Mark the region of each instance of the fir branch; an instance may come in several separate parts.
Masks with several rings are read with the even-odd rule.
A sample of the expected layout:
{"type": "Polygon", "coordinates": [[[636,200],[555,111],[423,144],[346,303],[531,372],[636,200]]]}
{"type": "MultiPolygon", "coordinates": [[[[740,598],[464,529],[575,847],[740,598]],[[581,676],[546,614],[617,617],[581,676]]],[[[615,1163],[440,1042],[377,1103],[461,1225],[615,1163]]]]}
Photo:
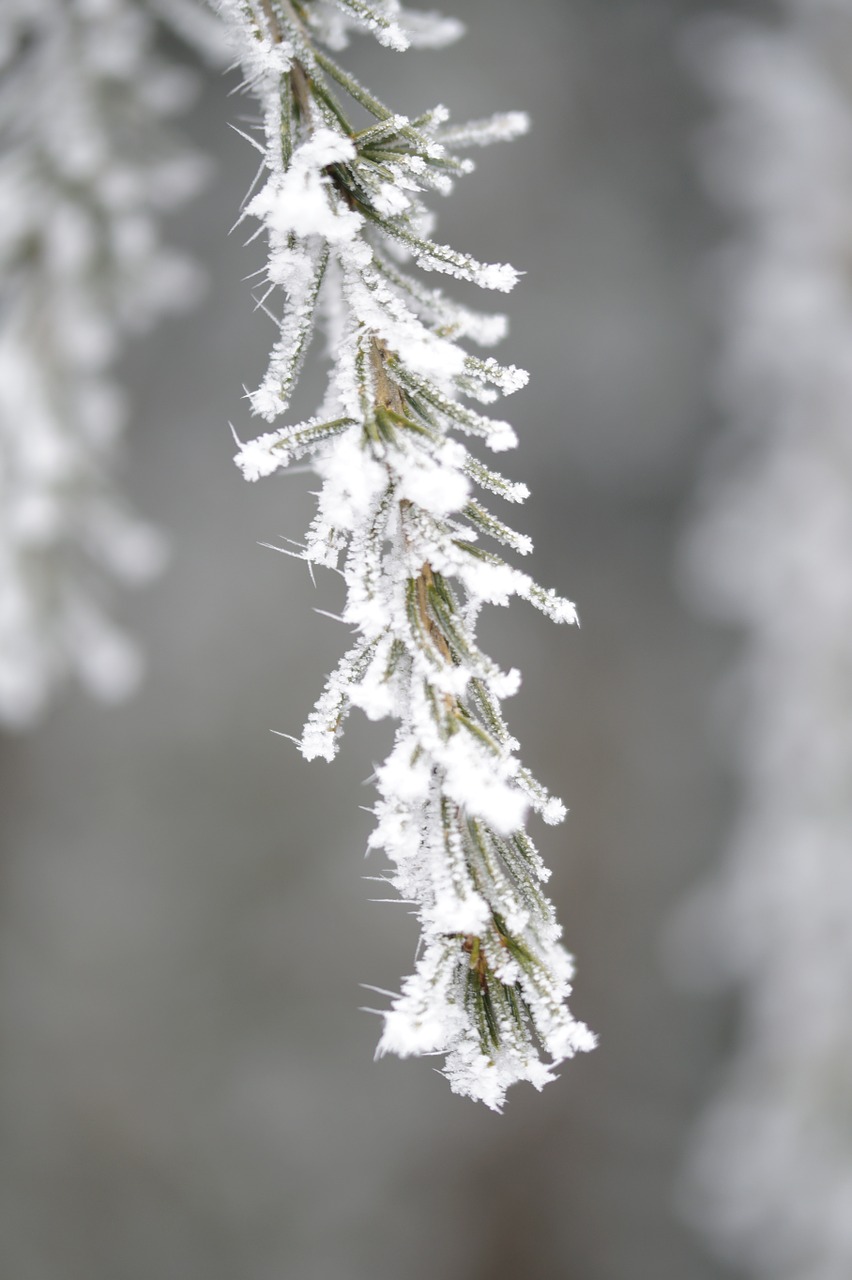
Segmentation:
{"type": "Polygon", "coordinates": [[[415,968],[386,1013],[378,1053],[443,1053],[451,1088],[501,1109],[508,1086],[521,1079],[542,1087],[558,1062],[594,1045],[594,1037],[567,1009],[572,969],[550,904],[538,887],[547,874],[523,826],[529,808],[556,822],[565,811],[521,765],[499,703],[519,686],[518,672],[504,673],[477,648],[475,625],[480,605],[521,595],[556,621],[576,621],[573,606],[476,543],[482,533],[525,555],[532,545],[471,497],[471,482],[514,503],[525,500],[527,488],[492,471],[470,452],[459,433],[501,450],[516,444],[513,428],[466,406],[464,398],[486,403],[525,385],[524,371],[470,355],[456,341],[466,336],[486,345],[506,332],[503,317],[477,316],[399,266],[400,247],[420,265],[492,289],[509,290],[519,277],[511,266],[485,264],[423,235],[430,218],[421,196],[471,169],[453,148],[516,136],[527,124],[519,112],[454,129],[442,107],[410,120],[382,104],[326,51],[343,47],[349,27],[369,30],[390,47],[444,42],[458,27],[433,15],[407,15],[394,0],[258,0],[214,0],[237,42],[247,84],[259,98],[264,122],[267,181],[245,207],[245,216],[258,219],[269,240],[268,284],[285,292],[281,333],[260,388],[249,396],[255,413],[271,421],[284,412],[317,316],[328,326],[332,361],[326,395],[316,417],[242,444],[236,459],[250,480],[308,454],[322,481],[317,513],[300,555],[341,567],[348,594],[342,619],[356,630],[356,642],[331,675],[299,742],[305,757],[333,757],[349,707],[398,721],[393,749],[376,772],[378,795],[370,847],[384,849],[393,865],[391,883],[417,910],[424,935],[415,968]],[[375,121],[356,131],[349,121],[353,101],[375,121]]]}

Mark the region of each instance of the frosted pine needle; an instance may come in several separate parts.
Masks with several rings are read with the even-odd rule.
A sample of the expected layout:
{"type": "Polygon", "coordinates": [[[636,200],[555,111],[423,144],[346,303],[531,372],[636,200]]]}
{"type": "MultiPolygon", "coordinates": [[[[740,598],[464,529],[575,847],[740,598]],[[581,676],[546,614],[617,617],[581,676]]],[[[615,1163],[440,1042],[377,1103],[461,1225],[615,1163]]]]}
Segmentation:
{"type": "Polygon", "coordinates": [[[391,48],[445,43],[461,32],[452,20],[404,11],[395,0],[213,0],[235,40],[247,84],[260,101],[265,175],[242,215],[260,223],[269,243],[264,306],[279,292],[280,328],[264,379],[250,396],[253,412],[271,424],[285,416],[315,323],[322,319],[334,357],[324,401],[310,420],[275,427],[240,447],[236,461],[252,481],[308,456],[322,480],[317,512],[300,553],[308,562],[341,567],[348,591],[343,620],[355,630],[355,642],[330,676],[299,741],[305,758],[333,758],[350,708],[398,721],[393,750],[377,771],[376,827],[369,847],[384,850],[393,868],[390,881],[403,899],[415,904],[423,933],[415,968],[385,1014],[378,1054],[445,1054],[444,1072],[454,1090],[500,1110],[509,1085],[524,1079],[541,1088],[559,1062],[594,1046],[594,1037],[567,1009],[573,966],[542,884],[548,875],[524,827],[529,808],[556,822],[565,810],[520,764],[499,703],[519,686],[518,672],[503,673],[478,647],[475,625],[481,605],[522,596],[557,622],[575,622],[574,605],[540,586],[490,548],[496,543],[526,555],[532,543],[484,508],[473,487],[520,503],[527,489],[485,466],[458,436],[476,439],[495,452],[515,446],[514,429],[467,406],[461,397],[486,404],[525,385],[525,372],[468,354],[457,340],[491,343],[504,335],[506,319],[461,307],[408,270],[406,263],[505,293],[518,276],[507,264],[489,264],[428,238],[432,219],[421,198],[432,189],[444,194],[471,166],[456,150],[517,136],[528,124],[518,112],[455,128],[442,106],[412,120],[383,105],[330,56],[359,28],[391,48]],[[372,122],[359,128],[351,118],[358,107],[372,122]]]}

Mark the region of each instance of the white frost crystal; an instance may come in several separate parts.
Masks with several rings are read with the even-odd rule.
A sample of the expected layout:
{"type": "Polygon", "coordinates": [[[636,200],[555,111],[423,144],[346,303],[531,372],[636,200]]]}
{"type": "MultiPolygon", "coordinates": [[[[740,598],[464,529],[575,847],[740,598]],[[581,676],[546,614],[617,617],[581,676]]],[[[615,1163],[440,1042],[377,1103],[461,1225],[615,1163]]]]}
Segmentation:
{"type": "Polygon", "coordinates": [[[852,1274],[852,285],[852,11],[845,0],[783,0],[771,27],[740,21],[712,30],[700,46],[701,69],[720,105],[708,158],[716,193],[737,218],[737,234],[726,255],[722,392],[731,421],[694,535],[692,565],[699,597],[744,630],[745,648],[737,676],[742,772],[741,808],[725,865],[683,917],[699,968],[740,987],[740,1033],[725,1082],[698,1135],[693,1165],[693,1210],[738,1269],[762,1280],[842,1280],[852,1274]]]}
{"type": "Polygon", "coordinates": [[[513,428],[466,405],[464,398],[486,404],[525,385],[524,371],[472,356],[457,343],[462,337],[486,344],[505,334],[504,317],[476,315],[406,271],[404,261],[497,291],[509,290],[518,279],[513,267],[483,263],[428,238],[424,191],[448,192],[453,178],[470,170],[454,148],[508,138],[526,130],[526,118],[517,112],[455,129],[441,107],[412,120],[389,111],[323,51],[342,47],[351,28],[363,28],[392,48],[445,42],[459,33],[458,25],[435,15],[407,13],[393,0],[298,3],[293,0],[213,0],[232,32],[248,85],[260,99],[265,179],[242,216],[260,220],[269,244],[263,304],[275,288],[283,290],[280,329],[262,385],[249,396],[254,412],[271,423],[286,413],[318,314],[327,328],[333,361],[325,398],[315,417],[276,428],[241,446],[236,460],[251,481],[308,455],[322,482],[317,513],[300,554],[309,562],[341,567],[348,595],[342,619],[354,629],[354,643],[330,677],[300,739],[305,758],[333,758],[349,707],[399,721],[393,750],[377,771],[376,829],[369,842],[391,862],[390,883],[416,907],[423,932],[416,967],[386,1013],[378,1053],[443,1054],[450,1087],[500,1110],[509,1085],[524,1079],[539,1088],[551,1078],[553,1065],[594,1046],[594,1037],[567,1009],[573,967],[542,885],[547,874],[523,826],[529,807],[558,822],[566,811],[520,765],[498,701],[518,688],[518,672],[503,673],[477,646],[475,627],[480,606],[520,595],[558,622],[575,622],[574,607],[480,544],[485,537],[526,555],[532,544],[486,510],[474,496],[474,486],[519,503],[528,491],[484,466],[452,432],[477,439],[496,452],[516,444],[513,428]],[[372,121],[358,129],[349,118],[354,101],[372,121]]]}
{"type": "Polygon", "coordinates": [[[110,700],[128,693],[138,679],[140,660],[134,646],[111,624],[105,609],[108,580],[143,581],[159,569],[165,553],[159,534],[135,517],[114,489],[112,472],[124,415],[123,396],[110,375],[126,336],[149,326],[163,313],[184,306],[197,295],[198,278],[190,263],[158,241],[161,216],[195,192],[204,173],[200,160],[173,141],[163,119],[188,105],[195,85],[186,72],[164,64],[153,51],[154,21],[135,0],[5,0],[0,11],[0,566],[0,722],[26,726],[40,715],[56,685],[71,671],[99,696],[110,700]]]}

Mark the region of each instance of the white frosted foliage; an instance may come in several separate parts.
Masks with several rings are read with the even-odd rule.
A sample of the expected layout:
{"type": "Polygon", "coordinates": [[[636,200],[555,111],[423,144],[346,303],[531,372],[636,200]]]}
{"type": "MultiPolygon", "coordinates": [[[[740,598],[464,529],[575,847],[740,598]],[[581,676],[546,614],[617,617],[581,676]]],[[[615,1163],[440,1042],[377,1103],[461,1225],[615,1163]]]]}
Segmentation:
{"type": "MultiPolygon", "coordinates": [[[[138,682],[142,663],[131,642],[116,629],[106,609],[112,580],[140,584],[158,571],[165,558],[160,535],[132,514],[114,484],[126,407],[112,369],[128,337],[196,299],[200,279],[191,263],[159,241],[162,215],[199,189],[205,166],[173,138],[164,118],[187,107],[196,88],[193,76],[154,53],[155,21],[138,0],[11,0],[0,8],[0,139],[0,677],[0,721],[21,727],[35,721],[66,674],[74,674],[98,697],[113,701],[128,694],[138,682]]],[[[219,42],[208,15],[192,27],[207,33],[210,49],[219,42]]]]}
{"type": "Polygon", "coordinates": [[[552,1078],[554,1065],[595,1044],[567,1007],[573,968],[542,884],[548,875],[524,828],[529,809],[558,822],[566,811],[521,766],[499,704],[520,684],[517,670],[502,672],[478,647],[475,631],[481,605],[523,597],[558,622],[576,622],[575,607],[496,554],[495,545],[526,556],[533,544],[484,507],[479,491],[522,503],[527,488],[486,467],[467,446],[471,438],[498,452],[518,443],[512,426],[467,404],[488,404],[525,386],[525,371],[468,353],[460,339],[486,344],[505,336],[505,316],[480,314],[451,300],[407,264],[505,293],[519,276],[506,264],[487,264],[428,237],[433,218],[422,197],[448,193],[455,178],[471,170],[456,148],[506,139],[526,131],[526,117],[516,112],[455,129],[442,106],[411,120],[385,107],[330,56],[359,28],[391,48],[444,43],[461,32],[453,20],[406,12],[393,0],[330,0],[301,9],[279,0],[220,1],[218,7],[233,35],[248,86],[259,99],[263,127],[253,140],[264,155],[265,174],[242,216],[260,224],[269,245],[262,304],[281,319],[265,376],[249,397],[254,413],[272,425],[285,414],[316,322],[327,330],[330,369],[325,397],[315,416],[292,425],[278,425],[240,446],[235,460],[250,481],[308,457],[320,480],[317,512],[299,555],[339,570],[347,587],[343,619],[354,631],[354,642],[327,682],[299,740],[306,759],[334,757],[349,710],[398,722],[393,750],[376,770],[376,827],[368,844],[391,864],[386,878],[415,909],[423,932],[415,968],[386,1013],[378,1053],[445,1054],[444,1073],[453,1089],[500,1110],[509,1085],[525,1079],[538,1088],[552,1078]],[[357,126],[348,119],[353,98],[372,119],[357,126]]]}
{"type": "Polygon", "coordinates": [[[848,257],[852,234],[852,10],[841,0],[778,0],[769,26],[740,20],[695,35],[701,73],[715,98],[717,114],[707,150],[708,173],[715,195],[737,219],[720,296],[724,329],[720,394],[731,423],[705,487],[689,550],[690,582],[703,605],[736,624],[745,639],[736,682],[741,767],[739,812],[726,859],[715,877],[684,911],[682,931],[694,970],[739,987],[741,1017],[732,1062],[697,1136],[693,1155],[691,1208],[738,1271],[761,1280],[838,1280],[852,1274],[852,654],[852,299],[848,257]]]}

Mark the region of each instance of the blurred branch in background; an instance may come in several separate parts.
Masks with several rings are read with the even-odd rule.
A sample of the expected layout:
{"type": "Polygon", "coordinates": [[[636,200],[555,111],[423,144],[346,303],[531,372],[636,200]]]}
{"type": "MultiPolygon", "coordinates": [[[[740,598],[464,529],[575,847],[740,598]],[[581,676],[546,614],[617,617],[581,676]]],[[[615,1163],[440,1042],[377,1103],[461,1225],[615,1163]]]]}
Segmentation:
{"type": "MultiPolygon", "coordinates": [[[[129,336],[147,329],[165,313],[183,309],[199,297],[200,274],[185,257],[161,243],[161,220],[199,190],[208,166],[165,126],[167,117],[186,111],[195,96],[198,78],[187,69],[167,63],[156,51],[157,19],[135,0],[5,0],[0,17],[0,274],[0,724],[29,725],[43,712],[56,685],[73,673],[102,699],[121,698],[135,686],[141,670],[138,652],[106,612],[111,580],[133,583],[146,580],[163,565],[165,549],[159,534],[133,514],[116,487],[121,429],[128,412],[114,369],[129,336]]],[[[198,24],[198,36],[211,52],[215,34],[198,24]]]]}
{"type": "Polygon", "coordinates": [[[707,977],[737,985],[742,1007],[733,1058],[694,1145],[690,1210],[729,1258],[764,1280],[842,1280],[852,1274],[852,419],[852,10],[845,0],[783,0],[772,23],[738,20],[697,27],[692,36],[693,59],[717,106],[703,153],[712,194],[734,218],[732,236],[716,262],[723,348],[717,386],[729,427],[711,457],[688,549],[689,588],[701,605],[744,631],[744,648],[727,692],[736,706],[740,807],[725,865],[685,909],[679,923],[693,967],[707,977]]]}

